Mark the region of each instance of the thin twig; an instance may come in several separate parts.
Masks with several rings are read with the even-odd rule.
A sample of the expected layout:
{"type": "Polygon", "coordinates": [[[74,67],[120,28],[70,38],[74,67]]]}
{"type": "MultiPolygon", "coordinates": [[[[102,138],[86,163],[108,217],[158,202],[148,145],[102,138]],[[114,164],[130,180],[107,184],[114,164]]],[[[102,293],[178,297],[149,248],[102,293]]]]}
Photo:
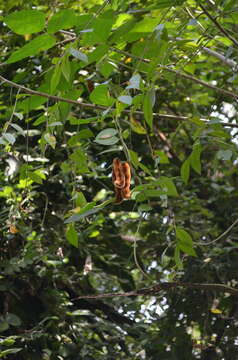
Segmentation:
{"type": "MultiPolygon", "coordinates": [[[[79,102],[79,101],[61,97],[38,91],[36,91],[16,83],[5,78],[0,75],[0,80],[2,80],[2,84],[8,84],[13,87],[21,89],[24,92],[33,95],[41,96],[55,101],[64,102],[72,104],[74,104],[83,108],[89,108],[93,110],[108,110],[108,108],[104,106],[87,103],[79,102]]],[[[192,117],[180,116],[168,114],[153,113],[153,116],[161,119],[185,121],[189,121],[192,117]]],[[[225,127],[227,127],[238,128],[238,124],[236,124],[225,122],[221,122],[220,124],[225,127]]],[[[133,111],[134,116],[135,115],[144,116],[144,115],[143,111],[133,111]]],[[[121,112],[125,114],[130,114],[132,110],[127,110],[125,109],[121,112]]],[[[205,123],[205,124],[209,124],[209,120],[204,118],[199,119],[205,123]]],[[[115,111],[115,107],[110,110],[115,111]]]]}
{"type": "Polygon", "coordinates": [[[199,4],[199,5],[203,11],[214,24],[220,31],[223,35],[225,35],[237,48],[238,46],[238,42],[233,36],[229,34],[227,30],[224,29],[217,21],[205,8],[202,4],[199,4]]]}
{"type": "Polygon", "coordinates": [[[204,242],[197,243],[200,245],[209,245],[214,243],[218,241],[226,235],[237,225],[238,221],[238,219],[236,219],[232,224],[231,226],[215,239],[209,242],[203,243],[204,242]]]}
{"type": "Polygon", "coordinates": [[[229,286],[221,284],[215,284],[193,283],[171,282],[164,282],[148,288],[143,288],[136,291],[127,292],[123,293],[106,293],[95,295],[83,295],[78,297],[72,300],[87,299],[91,299],[108,298],[119,297],[142,296],[154,296],[161,292],[162,290],[166,290],[180,288],[185,288],[198,289],[206,291],[214,291],[228,293],[238,297],[238,289],[233,288],[229,286]]]}

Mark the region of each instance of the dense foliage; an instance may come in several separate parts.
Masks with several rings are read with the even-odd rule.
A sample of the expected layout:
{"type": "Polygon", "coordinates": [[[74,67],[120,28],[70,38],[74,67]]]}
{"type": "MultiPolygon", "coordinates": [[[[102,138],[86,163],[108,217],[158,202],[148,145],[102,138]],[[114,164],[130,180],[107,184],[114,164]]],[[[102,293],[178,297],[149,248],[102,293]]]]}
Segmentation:
{"type": "Polygon", "coordinates": [[[1,157],[0,176],[0,266],[0,358],[23,360],[60,359],[146,359],[150,360],[238,359],[238,305],[237,290],[228,291],[237,287],[237,230],[238,208],[237,169],[238,29],[238,5],[236,0],[139,0],[85,1],[1,0],[0,119],[1,123],[0,146],[1,157]],[[132,170],[131,199],[115,204],[111,172],[114,157],[129,162],[132,170]],[[150,287],[160,283],[172,285],[143,296],[136,296],[138,290],[150,287]],[[133,291],[135,296],[117,296],[90,299],[82,296],[133,291]],[[209,290],[201,284],[215,284],[209,290]]]}

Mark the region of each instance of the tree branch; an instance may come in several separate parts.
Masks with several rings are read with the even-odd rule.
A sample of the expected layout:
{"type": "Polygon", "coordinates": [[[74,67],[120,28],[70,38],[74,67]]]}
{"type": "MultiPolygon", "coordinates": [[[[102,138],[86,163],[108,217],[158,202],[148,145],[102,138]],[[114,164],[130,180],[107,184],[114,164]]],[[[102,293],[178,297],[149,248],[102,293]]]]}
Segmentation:
{"type": "MultiPolygon", "coordinates": [[[[89,103],[85,103],[70,99],[61,97],[38,91],[34,90],[31,89],[16,83],[5,78],[0,75],[0,79],[2,82],[1,86],[2,85],[7,84],[11,86],[19,89],[26,93],[33,95],[41,96],[55,101],[64,102],[76,105],[85,108],[89,108],[93,110],[104,110],[104,111],[108,109],[108,107],[89,103]]],[[[189,121],[191,117],[181,116],[177,115],[165,114],[153,113],[153,116],[161,119],[185,121],[189,121]]],[[[223,125],[221,126],[227,127],[238,128],[238,124],[224,122],[219,124],[223,125]]],[[[134,116],[135,115],[144,116],[144,115],[143,111],[133,111],[134,116]]],[[[131,110],[126,110],[126,109],[122,111],[122,113],[127,114],[131,114],[131,110]]],[[[209,120],[207,119],[201,118],[199,119],[205,123],[209,124],[209,120]]],[[[111,111],[115,111],[116,109],[111,107],[111,111]]]]}
{"type": "Polygon", "coordinates": [[[217,58],[218,59],[228,66],[235,70],[237,69],[238,65],[234,60],[227,58],[223,55],[219,53],[218,52],[206,47],[203,47],[202,50],[203,50],[210,55],[217,58]]]}
{"type": "MultiPolygon", "coordinates": [[[[156,65],[160,68],[184,78],[188,79],[205,87],[212,89],[215,91],[231,97],[237,99],[238,99],[238,94],[236,94],[230,91],[219,88],[204,81],[196,78],[191,75],[185,74],[180,71],[173,69],[168,66],[162,65],[156,65]]],[[[150,63],[150,60],[142,58],[138,56],[116,48],[112,47],[111,48],[112,50],[118,53],[120,53],[128,57],[130,57],[142,62],[146,63],[150,63]]]]}
{"type": "MultiPolygon", "coordinates": [[[[238,99],[238,95],[230,91],[223,89],[217,87],[195,77],[194,76],[183,73],[180,71],[173,69],[168,66],[162,65],[157,65],[158,67],[167,71],[175,74],[180,77],[185,78],[201,85],[208,88],[212,89],[217,92],[221,93],[225,95],[230,96],[233,98],[238,99]]],[[[116,52],[128,57],[133,58],[137,60],[145,63],[149,63],[152,62],[148,59],[145,59],[138,56],[125,51],[114,47],[109,47],[112,51],[116,52]]],[[[66,39],[59,43],[57,44],[64,44],[66,43],[75,41],[76,37],[76,34],[68,31],[65,31],[61,30],[60,32],[66,35],[72,36],[72,38],[70,39],[66,39]]],[[[212,53],[212,49],[209,53],[218,58],[217,53],[213,52],[213,55],[212,53]]],[[[236,63],[232,64],[234,63],[229,62],[229,66],[237,65],[236,63]]],[[[224,61],[224,59],[219,56],[220,60],[224,61]]],[[[206,47],[206,51],[208,52],[206,47]]]]}
{"type": "Polygon", "coordinates": [[[232,36],[228,33],[228,31],[223,28],[217,21],[205,8],[202,4],[199,4],[199,5],[203,11],[214,24],[220,31],[223,35],[225,35],[228,39],[232,41],[235,46],[238,47],[238,41],[232,36]]]}
{"type": "Polygon", "coordinates": [[[185,288],[198,289],[206,291],[210,291],[225,292],[238,297],[238,289],[233,288],[222,284],[213,284],[193,283],[171,282],[164,282],[148,288],[143,288],[136,291],[127,292],[123,293],[107,293],[95,295],[84,295],[80,296],[73,300],[84,299],[88,299],[111,298],[116,297],[145,296],[154,296],[163,290],[166,290],[178,288],[185,288]]]}

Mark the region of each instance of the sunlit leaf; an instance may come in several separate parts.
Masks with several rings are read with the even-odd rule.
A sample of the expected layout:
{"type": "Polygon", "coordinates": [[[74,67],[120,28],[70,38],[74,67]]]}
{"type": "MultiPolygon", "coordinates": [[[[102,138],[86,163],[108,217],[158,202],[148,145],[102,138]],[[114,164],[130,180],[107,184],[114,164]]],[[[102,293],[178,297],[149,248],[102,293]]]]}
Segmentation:
{"type": "Polygon", "coordinates": [[[44,27],[45,23],[45,16],[46,16],[43,12],[36,10],[20,10],[22,11],[17,11],[10,14],[4,18],[4,21],[11,30],[18,34],[22,35],[26,34],[30,34],[42,31],[44,27]]]}

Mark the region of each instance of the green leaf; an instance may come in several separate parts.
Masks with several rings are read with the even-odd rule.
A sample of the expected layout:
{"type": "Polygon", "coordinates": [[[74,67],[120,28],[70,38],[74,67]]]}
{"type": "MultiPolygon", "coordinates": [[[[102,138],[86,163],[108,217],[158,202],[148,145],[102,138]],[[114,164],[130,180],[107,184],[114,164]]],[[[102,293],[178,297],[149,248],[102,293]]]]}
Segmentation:
{"type": "Polygon", "coordinates": [[[94,141],[99,144],[106,145],[113,145],[119,141],[119,140],[115,135],[117,134],[117,130],[112,128],[109,128],[102,131],[97,135],[95,140],[94,141]]]}
{"type": "Polygon", "coordinates": [[[115,16],[113,11],[108,11],[103,14],[95,19],[94,20],[94,21],[90,23],[90,29],[91,27],[93,31],[85,33],[82,40],[82,45],[87,46],[93,45],[97,43],[105,43],[110,33],[112,26],[115,21],[115,16]]]}
{"type": "Polygon", "coordinates": [[[9,328],[9,323],[8,325],[7,321],[3,320],[0,319],[0,332],[3,332],[9,328]]]}
{"type": "Polygon", "coordinates": [[[51,78],[50,85],[52,94],[54,92],[57,87],[58,83],[59,84],[61,76],[61,68],[59,64],[57,64],[54,69],[53,74],[51,78]]]}
{"type": "Polygon", "coordinates": [[[103,44],[99,46],[96,46],[95,50],[88,54],[88,62],[89,64],[95,61],[99,61],[108,51],[109,50],[109,46],[105,44],[103,44]]]}
{"type": "Polygon", "coordinates": [[[158,158],[156,160],[156,164],[169,164],[170,161],[169,160],[168,156],[162,151],[156,150],[158,151],[155,151],[156,156],[158,156],[158,158]]]}
{"type": "Polygon", "coordinates": [[[67,81],[70,82],[71,68],[70,63],[68,57],[69,56],[65,56],[63,59],[61,66],[61,69],[64,76],[67,81]]]}
{"type": "Polygon", "coordinates": [[[82,207],[86,206],[87,202],[85,197],[83,193],[84,192],[79,191],[81,192],[77,192],[76,197],[77,195],[76,200],[76,205],[82,208],[82,207]]]}
{"type": "Polygon", "coordinates": [[[80,148],[79,148],[75,150],[73,154],[70,155],[70,159],[71,159],[74,161],[75,165],[76,168],[79,173],[85,173],[89,171],[88,168],[87,161],[87,157],[85,151],[80,148]]]}
{"type": "Polygon", "coordinates": [[[7,349],[3,351],[0,352],[0,356],[4,358],[6,356],[10,354],[15,354],[23,349],[24,348],[10,348],[12,349],[7,349]]]}
{"type": "Polygon", "coordinates": [[[88,56],[80,51],[76,49],[71,47],[69,50],[69,53],[73,56],[79,60],[84,61],[82,62],[88,63],[88,56]]]}
{"type": "Polygon", "coordinates": [[[190,164],[193,169],[199,174],[201,174],[201,166],[200,157],[202,149],[201,145],[199,144],[194,144],[192,153],[191,154],[189,157],[190,164]]]}
{"type": "Polygon", "coordinates": [[[45,141],[54,149],[55,149],[56,144],[56,140],[55,136],[50,134],[51,133],[46,133],[44,136],[45,141]]]}
{"type": "Polygon", "coordinates": [[[186,185],[187,184],[190,176],[190,160],[188,159],[186,159],[183,163],[181,167],[180,173],[181,171],[181,177],[183,181],[184,181],[186,185]]]}
{"type": "Polygon", "coordinates": [[[151,130],[152,130],[153,126],[153,118],[152,101],[152,93],[150,89],[146,94],[144,98],[143,105],[143,110],[145,118],[145,119],[151,130]]]}
{"type": "Polygon", "coordinates": [[[112,73],[116,68],[117,70],[117,65],[111,61],[109,59],[105,58],[98,64],[97,65],[98,69],[102,75],[106,78],[108,78],[112,73]]]}
{"type": "Polygon", "coordinates": [[[119,96],[118,99],[119,101],[125,104],[130,105],[132,104],[132,97],[127,95],[121,95],[123,96],[119,96]]]}
{"type": "MultiPolygon", "coordinates": [[[[76,230],[75,229],[73,224],[70,224],[67,229],[66,233],[66,237],[69,243],[77,248],[78,248],[78,234],[76,230]]],[[[69,220],[68,218],[67,220],[69,220]]],[[[67,223],[66,221],[65,223],[67,223]]]]}
{"type": "Polygon", "coordinates": [[[145,201],[146,199],[153,198],[162,197],[160,196],[165,194],[165,192],[161,190],[143,190],[142,192],[136,195],[136,201],[145,201]]]}
{"type": "Polygon", "coordinates": [[[45,15],[43,12],[36,10],[23,10],[15,12],[14,12],[4,18],[4,21],[11,30],[16,33],[21,35],[30,34],[42,31],[44,29],[45,21],[45,15]]]}
{"type": "Polygon", "coordinates": [[[25,137],[26,135],[24,131],[18,124],[12,123],[9,125],[14,128],[18,133],[25,137]]]}
{"type": "Polygon", "coordinates": [[[14,144],[16,140],[14,135],[10,133],[3,133],[2,136],[4,138],[8,141],[7,142],[13,145],[14,144]]]}
{"type": "Polygon", "coordinates": [[[30,56],[36,55],[37,54],[41,51],[47,50],[55,45],[56,41],[54,37],[50,35],[46,34],[42,34],[31,41],[22,47],[18,50],[12,53],[11,55],[6,62],[8,64],[16,62],[30,56]]]}
{"type": "Polygon", "coordinates": [[[112,106],[114,102],[114,98],[110,97],[107,85],[97,85],[90,95],[90,100],[94,103],[99,105],[108,106],[112,106]]]}
{"type": "Polygon", "coordinates": [[[172,179],[167,177],[161,176],[158,181],[155,182],[158,183],[162,189],[162,190],[166,191],[167,195],[170,196],[178,196],[178,193],[175,185],[172,179]]]}
{"type": "Polygon", "coordinates": [[[140,90],[140,86],[141,76],[138,74],[136,74],[132,76],[129,81],[129,85],[125,88],[128,89],[135,89],[140,90]]]}
{"type": "Polygon", "coordinates": [[[218,159],[226,161],[230,160],[232,157],[232,151],[230,150],[219,150],[216,155],[218,159]]]}
{"type": "Polygon", "coordinates": [[[72,27],[76,24],[77,20],[76,14],[75,14],[74,10],[70,9],[65,9],[59,11],[52,16],[48,23],[48,32],[50,33],[54,33],[60,30],[64,29],[68,29],[72,27]]]}
{"type": "Polygon", "coordinates": [[[87,203],[81,210],[78,214],[75,214],[71,216],[64,221],[65,224],[70,223],[78,221],[83,219],[84,217],[94,213],[95,212],[94,210],[100,208],[95,208],[95,206],[96,202],[90,202],[92,203],[87,203]]]}
{"type": "Polygon", "coordinates": [[[12,313],[7,313],[6,318],[6,320],[9,325],[16,326],[20,326],[21,324],[21,319],[16,315],[12,313]]]}
{"type": "Polygon", "coordinates": [[[175,263],[178,269],[181,270],[183,269],[183,264],[181,260],[180,253],[180,251],[179,246],[176,246],[175,249],[174,257],[175,263]]]}
{"type": "Polygon", "coordinates": [[[140,134],[146,134],[147,132],[145,128],[141,125],[140,121],[136,120],[132,117],[131,116],[130,121],[131,128],[135,133],[140,134]]]}
{"type": "Polygon", "coordinates": [[[41,184],[43,183],[42,179],[37,173],[33,172],[29,172],[28,175],[31,180],[36,183],[41,184]]]}
{"type": "Polygon", "coordinates": [[[196,256],[196,253],[194,249],[193,248],[193,241],[189,233],[185,230],[183,228],[177,227],[176,230],[176,237],[178,241],[178,245],[179,249],[183,251],[185,253],[192,256],[196,256]]]}
{"type": "Polygon", "coordinates": [[[136,169],[138,168],[139,164],[138,154],[134,151],[133,150],[129,150],[130,158],[133,165],[136,169]]]}

